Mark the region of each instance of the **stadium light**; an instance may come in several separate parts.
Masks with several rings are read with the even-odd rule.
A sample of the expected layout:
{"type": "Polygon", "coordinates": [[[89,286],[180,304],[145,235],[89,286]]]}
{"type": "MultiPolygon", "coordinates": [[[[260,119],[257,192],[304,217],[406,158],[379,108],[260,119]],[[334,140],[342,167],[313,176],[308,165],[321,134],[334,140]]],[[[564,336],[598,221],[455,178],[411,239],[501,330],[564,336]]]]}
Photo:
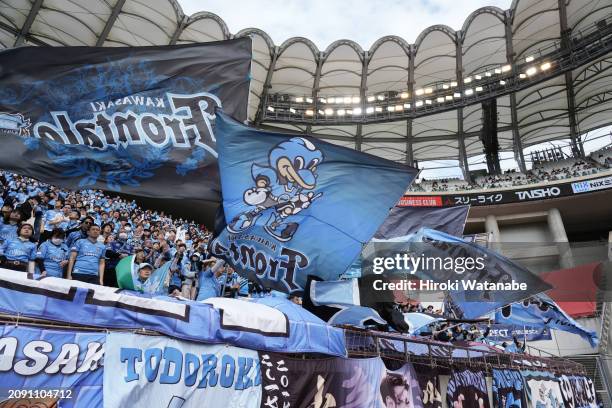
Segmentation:
{"type": "Polygon", "coordinates": [[[368,96],[367,97],[367,102],[371,102],[375,101],[376,98],[374,97],[376,96],[370,95],[368,96]]]}
{"type": "Polygon", "coordinates": [[[478,74],[476,76],[475,74],[475,79],[477,80],[481,80],[482,78],[482,76],[478,74]]]}
{"type": "Polygon", "coordinates": [[[453,95],[454,98],[460,98],[461,96],[461,94],[457,92],[456,91],[453,95]]]}
{"type": "Polygon", "coordinates": [[[426,89],[425,87],[425,94],[429,94],[433,93],[433,89],[431,87],[427,87],[426,89]]]}
{"type": "Polygon", "coordinates": [[[544,63],[540,66],[540,69],[543,71],[545,71],[551,68],[551,64],[550,62],[546,62],[544,63]]]}
{"type": "Polygon", "coordinates": [[[492,73],[488,71],[486,73],[485,71],[485,76],[487,77],[491,77],[492,75],[492,73]]]}
{"type": "Polygon", "coordinates": [[[403,111],[403,106],[401,105],[396,105],[395,108],[396,111],[403,111]]]}
{"type": "Polygon", "coordinates": [[[306,97],[306,102],[310,104],[313,102],[313,99],[309,97],[307,99],[306,97]]]}
{"type": "Polygon", "coordinates": [[[352,97],[351,100],[353,104],[359,104],[361,100],[361,98],[359,97],[352,97]]]}
{"type": "Polygon", "coordinates": [[[511,71],[512,68],[511,65],[507,64],[507,65],[502,66],[501,71],[504,73],[510,71],[511,71]]]}
{"type": "Polygon", "coordinates": [[[410,103],[406,103],[403,105],[405,109],[410,109],[411,105],[410,103]]]}
{"type": "Polygon", "coordinates": [[[379,94],[378,96],[377,94],[377,98],[379,101],[383,101],[385,98],[384,94],[379,94]]]}
{"type": "Polygon", "coordinates": [[[494,68],[494,73],[497,74],[501,74],[502,70],[501,72],[501,68],[496,68],[495,70],[494,68]]]}
{"type": "Polygon", "coordinates": [[[305,115],[308,116],[312,116],[314,115],[314,111],[310,109],[309,109],[305,111],[305,115]]]}
{"type": "Polygon", "coordinates": [[[347,97],[337,97],[336,100],[336,104],[350,103],[351,99],[350,97],[346,98],[347,97]],[[347,101],[348,98],[348,103],[347,101]]]}
{"type": "Polygon", "coordinates": [[[320,115],[324,115],[324,111],[322,110],[318,110],[318,114],[320,115]]]}
{"type": "Polygon", "coordinates": [[[274,107],[270,106],[268,106],[267,109],[268,111],[273,112],[275,111],[274,107]]]}
{"type": "Polygon", "coordinates": [[[472,81],[472,77],[467,77],[464,79],[464,83],[467,84],[471,83],[472,81]]]}
{"type": "Polygon", "coordinates": [[[481,86],[477,86],[475,89],[476,92],[481,92],[483,91],[483,87],[481,86]]]}
{"type": "Polygon", "coordinates": [[[395,111],[395,107],[393,106],[388,106],[387,109],[388,112],[393,112],[395,111]]]}
{"type": "Polygon", "coordinates": [[[522,73],[520,73],[519,78],[522,79],[526,78],[526,74],[522,73]]]}
{"type": "Polygon", "coordinates": [[[473,93],[473,89],[469,88],[467,88],[464,93],[465,93],[466,96],[472,95],[473,93]]]}
{"type": "Polygon", "coordinates": [[[344,101],[345,104],[350,104],[352,101],[352,97],[348,96],[350,97],[344,97],[343,101],[344,101]]]}
{"type": "Polygon", "coordinates": [[[415,93],[418,96],[420,96],[424,94],[424,89],[422,88],[420,88],[416,90],[415,93]]]}
{"type": "Polygon", "coordinates": [[[445,97],[439,97],[436,99],[438,103],[443,103],[445,99],[443,98],[445,97]]]}
{"type": "Polygon", "coordinates": [[[366,114],[370,114],[374,113],[374,107],[367,107],[366,110],[366,114]]]}
{"type": "Polygon", "coordinates": [[[403,99],[407,99],[409,96],[410,95],[406,92],[402,92],[400,95],[400,98],[403,99]]]}
{"type": "Polygon", "coordinates": [[[289,109],[290,113],[295,114],[296,112],[297,111],[293,108],[291,108],[289,109]]]}
{"type": "Polygon", "coordinates": [[[420,107],[423,106],[423,101],[416,101],[415,105],[416,107],[420,107]]]}
{"type": "Polygon", "coordinates": [[[343,109],[338,109],[337,111],[337,115],[340,116],[344,116],[346,113],[347,112],[343,109]]]}
{"type": "Polygon", "coordinates": [[[449,90],[449,85],[445,83],[442,85],[443,89],[447,90],[448,88],[449,90]]]}
{"type": "Polygon", "coordinates": [[[319,101],[324,104],[328,103],[327,102],[326,98],[319,98],[319,101]]]}
{"type": "Polygon", "coordinates": [[[499,84],[501,85],[505,85],[507,83],[503,80],[500,80],[499,84]]]}
{"type": "Polygon", "coordinates": [[[458,85],[457,81],[451,81],[450,86],[453,87],[457,87],[458,85]]]}
{"type": "Polygon", "coordinates": [[[329,108],[326,108],[324,112],[326,116],[334,115],[332,114],[334,113],[333,109],[329,108]]]}
{"type": "Polygon", "coordinates": [[[296,97],[295,100],[296,103],[302,103],[304,102],[304,98],[302,97],[296,97]]]}
{"type": "Polygon", "coordinates": [[[528,63],[533,61],[534,59],[534,57],[533,56],[529,56],[525,58],[525,62],[527,62],[528,63]]]}
{"type": "Polygon", "coordinates": [[[330,97],[327,99],[327,103],[331,104],[335,103],[335,99],[334,97],[330,97]]]}
{"type": "Polygon", "coordinates": [[[531,67],[527,69],[525,73],[526,73],[527,76],[531,76],[536,74],[537,72],[537,68],[535,67],[531,67]]]}
{"type": "Polygon", "coordinates": [[[383,111],[382,107],[378,106],[376,106],[375,109],[376,112],[381,112],[383,111]]]}
{"type": "Polygon", "coordinates": [[[428,99],[426,99],[425,102],[426,105],[430,105],[432,104],[432,100],[428,99]]]}
{"type": "Polygon", "coordinates": [[[352,115],[355,116],[361,115],[362,111],[362,109],[358,107],[352,110],[352,115]]]}
{"type": "Polygon", "coordinates": [[[445,98],[447,101],[452,101],[453,99],[453,95],[446,95],[445,98]]]}

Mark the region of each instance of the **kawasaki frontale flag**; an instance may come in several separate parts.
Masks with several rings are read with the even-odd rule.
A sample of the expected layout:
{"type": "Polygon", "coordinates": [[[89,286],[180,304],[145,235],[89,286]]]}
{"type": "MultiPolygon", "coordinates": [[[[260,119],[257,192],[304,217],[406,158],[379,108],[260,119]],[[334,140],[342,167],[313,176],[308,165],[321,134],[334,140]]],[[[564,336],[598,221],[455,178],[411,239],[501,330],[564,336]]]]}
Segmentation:
{"type": "Polygon", "coordinates": [[[211,246],[214,253],[225,258],[241,273],[271,288],[290,293],[303,291],[309,274],[328,280],[337,279],[359,254],[364,244],[369,241],[416,175],[416,169],[377,157],[324,142],[313,137],[261,131],[244,126],[221,113],[217,113],[217,127],[219,158],[224,210],[227,226],[211,246]]]}
{"type": "Polygon", "coordinates": [[[23,47],[0,51],[0,135],[4,144],[0,154],[0,168],[5,169],[66,188],[98,188],[146,197],[199,200],[210,203],[220,203],[216,140],[214,132],[215,109],[220,108],[239,121],[246,121],[249,90],[251,57],[251,39],[243,38],[230,41],[186,45],[142,47],[23,47]]]}
{"type": "Polygon", "coordinates": [[[415,287],[409,289],[411,298],[417,297],[422,300],[429,300],[439,292],[447,293],[460,315],[467,319],[479,318],[492,311],[508,304],[548,290],[551,286],[524,267],[494,251],[445,233],[427,228],[421,228],[418,232],[402,237],[393,238],[388,240],[375,240],[363,250],[362,274],[376,277],[380,273],[386,273],[391,279],[395,278],[420,280],[415,287]],[[399,262],[392,264],[390,269],[381,264],[380,260],[395,259],[399,257],[399,262]]]}
{"type": "Polygon", "coordinates": [[[442,207],[407,207],[397,206],[392,209],[384,223],[379,228],[374,236],[377,239],[390,239],[416,233],[420,228],[424,227],[434,229],[451,235],[460,237],[463,233],[470,206],[442,207]]]}
{"type": "Polygon", "coordinates": [[[584,328],[566,313],[549,297],[544,294],[539,294],[523,301],[510,304],[496,311],[495,316],[495,323],[504,324],[524,325],[536,328],[546,328],[569,332],[576,334],[589,342],[592,347],[596,347],[598,343],[597,333],[584,328]]]}

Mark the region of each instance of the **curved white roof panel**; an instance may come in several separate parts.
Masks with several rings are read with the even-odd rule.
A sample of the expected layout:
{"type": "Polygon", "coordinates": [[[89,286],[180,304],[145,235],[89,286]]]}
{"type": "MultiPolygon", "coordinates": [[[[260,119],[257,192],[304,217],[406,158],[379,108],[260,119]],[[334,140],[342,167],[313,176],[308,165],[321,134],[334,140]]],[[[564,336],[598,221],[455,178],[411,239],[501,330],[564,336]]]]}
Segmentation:
{"type": "MultiPolygon", "coordinates": [[[[249,119],[259,125],[281,127],[298,132],[310,132],[333,143],[354,147],[395,160],[458,158],[463,137],[467,156],[483,153],[479,136],[482,126],[481,102],[429,114],[377,123],[283,123],[267,120],[263,112],[266,95],[281,94],[311,99],[340,97],[355,107],[342,110],[344,115],[367,115],[367,100],[383,93],[401,96],[397,111],[451,101],[467,90],[475,77],[493,73],[504,65],[514,67],[547,50],[557,49],[569,36],[591,31],[603,20],[612,20],[612,0],[514,0],[509,10],[486,7],[473,11],[458,32],[442,24],[427,28],[411,43],[397,36],[382,37],[366,50],[352,40],[338,40],[321,51],[307,38],[291,38],[276,46],[265,32],[253,27],[231,34],[221,17],[206,11],[186,16],[176,0],[0,0],[0,48],[29,45],[77,46],[136,46],[218,41],[235,37],[250,36],[253,40],[253,64],[249,119]],[[448,90],[446,95],[435,94],[439,90],[448,90]]],[[[497,97],[498,138],[501,150],[511,150],[519,144],[523,147],[549,140],[569,137],[575,119],[574,132],[579,133],[612,124],[612,69],[612,52],[513,94],[497,97]]],[[[316,107],[307,114],[317,116],[316,107]]]]}

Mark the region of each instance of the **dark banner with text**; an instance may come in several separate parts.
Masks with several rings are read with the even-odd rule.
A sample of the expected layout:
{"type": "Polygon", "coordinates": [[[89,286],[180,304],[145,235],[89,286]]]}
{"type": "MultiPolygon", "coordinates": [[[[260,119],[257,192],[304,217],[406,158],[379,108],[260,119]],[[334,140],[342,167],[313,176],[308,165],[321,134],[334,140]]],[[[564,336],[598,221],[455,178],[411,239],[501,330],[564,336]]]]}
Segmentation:
{"type": "Polygon", "coordinates": [[[447,406],[450,408],[460,407],[467,408],[490,408],[486,381],[484,372],[466,369],[461,371],[453,371],[447,386],[447,406]]]}
{"type": "Polygon", "coordinates": [[[403,196],[397,205],[401,207],[448,207],[469,205],[474,206],[481,206],[528,202],[546,199],[580,195],[587,193],[612,189],[612,175],[606,176],[594,176],[587,180],[535,186],[526,185],[516,189],[499,191],[491,191],[443,193],[438,194],[424,195],[417,193],[403,196]]]}
{"type": "Polygon", "coordinates": [[[239,121],[246,121],[251,59],[251,39],[245,39],[194,45],[143,47],[23,47],[0,52],[0,133],[4,145],[0,152],[0,167],[66,188],[97,188],[135,195],[160,198],[201,200],[220,203],[216,139],[214,133],[215,109],[219,108],[239,121]]]}

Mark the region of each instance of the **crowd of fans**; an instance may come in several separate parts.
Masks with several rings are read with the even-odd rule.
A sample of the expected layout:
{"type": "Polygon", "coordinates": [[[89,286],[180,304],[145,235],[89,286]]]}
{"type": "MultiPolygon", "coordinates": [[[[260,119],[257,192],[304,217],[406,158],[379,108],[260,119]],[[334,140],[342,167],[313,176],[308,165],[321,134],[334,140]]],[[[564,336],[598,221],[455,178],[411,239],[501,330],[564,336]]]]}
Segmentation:
{"type": "Polygon", "coordinates": [[[514,170],[509,170],[500,175],[490,175],[478,177],[471,183],[457,178],[449,178],[433,180],[422,179],[420,183],[414,183],[409,190],[414,192],[425,191],[461,191],[511,187],[559,180],[590,175],[609,170],[612,166],[612,150],[604,149],[593,154],[591,158],[585,159],[567,159],[536,164],[533,168],[525,173],[514,170]]]}
{"type": "Polygon", "coordinates": [[[137,289],[146,291],[145,283],[154,270],[170,261],[167,286],[170,295],[193,299],[203,299],[224,293],[231,296],[247,295],[249,290],[248,281],[240,278],[231,267],[208,255],[208,244],[211,234],[206,228],[192,221],[141,208],[134,202],[118,197],[111,197],[98,190],[69,191],[6,172],[0,172],[0,204],[2,212],[0,219],[0,263],[2,267],[43,276],[53,276],[108,286],[117,287],[115,268],[123,258],[134,255],[134,274],[137,278],[137,289]]]}
{"type": "MultiPolygon", "coordinates": [[[[199,301],[213,297],[266,296],[271,292],[241,277],[224,261],[210,256],[207,246],[213,235],[203,226],[191,221],[173,217],[160,211],[145,210],[132,201],[117,197],[111,197],[98,190],[72,191],[58,188],[26,177],[0,171],[0,266],[42,277],[51,276],[113,287],[117,287],[115,268],[122,259],[133,255],[131,266],[137,291],[147,292],[152,272],[169,263],[165,285],[170,296],[199,301]]],[[[489,332],[481,333],[475,326],[468,328],[460,324],[440,323],[432,326],[432,332],[421,334],[436,340],[451,342],[458,341],[484,341],[489,332]]],[[[394,305],[402,313],[425,313],[442,318],[442,309],[410,303],[394,305]]],[[[301,304],[301,297],[289,296],[294,303],[301,304]]]]}

